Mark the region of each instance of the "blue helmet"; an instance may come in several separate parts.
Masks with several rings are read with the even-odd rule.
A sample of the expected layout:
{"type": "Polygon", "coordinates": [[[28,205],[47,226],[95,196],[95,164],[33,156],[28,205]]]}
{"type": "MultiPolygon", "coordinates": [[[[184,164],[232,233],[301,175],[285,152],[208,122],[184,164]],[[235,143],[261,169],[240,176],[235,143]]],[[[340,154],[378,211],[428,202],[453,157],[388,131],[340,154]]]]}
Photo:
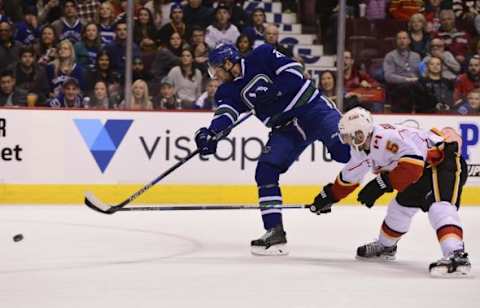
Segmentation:
{"type": "Polygon", "coordinates": [[[227,59],[234,64],[239,62],[241,57],[239,52],[235,45],[231,44],[220,44],[214,49],[209,53],[208,60],[210,66],[220,66],[224,64],[227,59]]]}

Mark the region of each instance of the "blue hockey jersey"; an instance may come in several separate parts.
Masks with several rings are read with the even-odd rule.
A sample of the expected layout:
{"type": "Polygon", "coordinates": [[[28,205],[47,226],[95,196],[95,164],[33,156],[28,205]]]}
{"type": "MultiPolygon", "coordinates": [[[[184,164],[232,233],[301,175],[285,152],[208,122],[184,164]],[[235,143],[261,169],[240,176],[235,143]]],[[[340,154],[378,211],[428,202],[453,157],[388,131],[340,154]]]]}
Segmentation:
{"type": "MultiPolygon", "coordinates": [[[[256,117],[269,127],[275,126],[293,117],[315,100],[320,94],[312,82],[303,77],[301,64],[275,50],[271,45],[265,44],[256,48],[247,56],[240,61],[242,74],[232,81],[224,83],[218,88],[215,98],[218,106],[210,126],[211,130],[218,132],[235,122],[240,114],[254,109],[256,117]],[[276,101],[271,103],[257,104],[255,91],[260,87],[269,87],[276,86],[281,92],[276,101]]],[[[331,109],[330,105],[325,108],[331,109]]]]}

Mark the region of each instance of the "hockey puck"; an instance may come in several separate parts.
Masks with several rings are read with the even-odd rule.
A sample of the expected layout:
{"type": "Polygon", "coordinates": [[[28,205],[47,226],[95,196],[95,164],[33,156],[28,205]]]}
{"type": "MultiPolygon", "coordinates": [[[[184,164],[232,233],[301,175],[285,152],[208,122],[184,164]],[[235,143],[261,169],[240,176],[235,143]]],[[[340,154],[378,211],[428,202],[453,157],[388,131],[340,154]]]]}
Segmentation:
{"type": "Polygon", "coordinates": [[[22,238],[24,238],[22,234],[17,234],[13,237],[13,241],[16,242],[18,242],[22,240],[24,239],[22,238]]]}

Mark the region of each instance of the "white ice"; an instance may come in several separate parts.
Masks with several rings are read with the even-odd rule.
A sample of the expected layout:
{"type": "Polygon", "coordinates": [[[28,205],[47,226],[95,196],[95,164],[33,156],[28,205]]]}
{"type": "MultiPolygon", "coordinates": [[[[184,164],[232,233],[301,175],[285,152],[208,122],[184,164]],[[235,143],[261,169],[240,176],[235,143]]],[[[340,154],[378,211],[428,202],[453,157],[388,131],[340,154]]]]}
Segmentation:
{"type": "Polygon", "coordinates": [[[467,308],[480,306],[480,207],[466,207],[461,210],[467,251],[471,257],[473,277],[466,279],[436,279],[429,277],[427,269],[429,263],[441,257],[439,246],[425,214],[419,213],[414,219],[411,230],[399,244],[398,261],[389,264],[367,263],[354,260],[355,247],[376,238],[386,207],[379,207],[371,210],[358,206],[336,206],[331,215],[317,216],[303,210],[284,210],[284,219],[290,250],[289,257],[253,257],[249,251],[249,241],[263,233],[259,212],[252,210],[173,212],[120,212],[113,215],[99,214],[83,206],[0,206],[0,308],[61,308],[80,307],[84,308],[199,307],[289,307],[353,307],[386,308],[403,307],[458,307],[467,308]],[[24,240],[16,243],[11,238],[18,233],[24,234],[24,240]]]}

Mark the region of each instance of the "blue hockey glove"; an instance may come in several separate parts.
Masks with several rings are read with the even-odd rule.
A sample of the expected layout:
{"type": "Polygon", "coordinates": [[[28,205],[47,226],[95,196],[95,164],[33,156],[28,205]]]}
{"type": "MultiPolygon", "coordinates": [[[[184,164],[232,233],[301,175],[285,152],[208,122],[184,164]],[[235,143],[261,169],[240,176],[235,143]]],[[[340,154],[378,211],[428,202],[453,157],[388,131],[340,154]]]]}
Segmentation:
{"type": "Polygon", "coordinates": [[[333,184],[330,183],[325,186],[324,187],[322,191],[316,196],[312,204],[306,206],[310,209],[311,213],[316,213],[317,215],[330,213],[331,212],[331,208],[335,202],[331,189],[333,185],[333,184]]]}
{"type": "Polygon", "coordinates": [[[195,134],[195,140],[197,147],[202,155],[208,155],[216,153],[217,145],[217,140],[212,139],[215,134],[214,132],[205,127],[201,127],[195,134]]]}
{"type": "Polygon", "coordinates": [[[370,208],[374,205],[375,201],[379,198],[386,192],[392,192],[393,188],[388,177],[388,173],[381,173],[367,184],[363,189],[359,192],[357,200],[362,204],[370,208]]]}
{"type": "Polygon", "coordinates": [[[275,102],[279,96],[283,95],[282,94],[275,86],[271,84],[266,84],[268,85],[258,86],[255,90],[255,101],[259,104],[269,104],[275,102]]]}

